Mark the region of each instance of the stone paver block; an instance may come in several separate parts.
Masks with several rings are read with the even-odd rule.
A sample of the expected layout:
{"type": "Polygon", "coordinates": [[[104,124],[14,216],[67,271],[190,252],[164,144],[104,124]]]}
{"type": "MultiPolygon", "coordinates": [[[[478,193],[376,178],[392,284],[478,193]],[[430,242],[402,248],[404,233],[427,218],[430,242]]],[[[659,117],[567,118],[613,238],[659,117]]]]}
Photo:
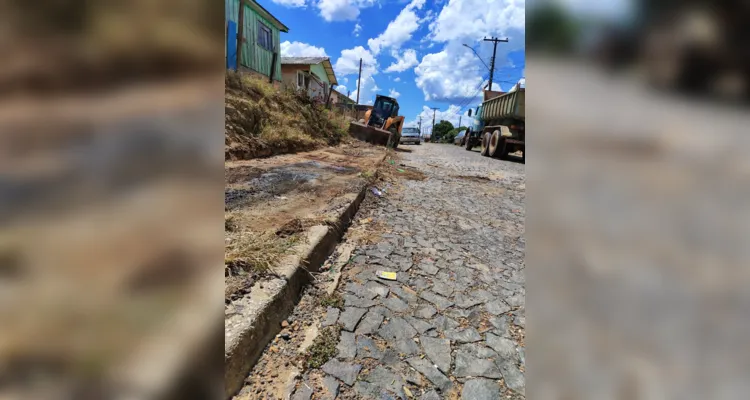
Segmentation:
{"type": "Polygon", "coordinates": [[[383,357],[383,353],[377,345],[374,340],[368,337],[364,336],[357,336],[356,341],[356,350],[357,358],[362,359],[367,358],[380,359],[383,357]]]}
{"type": "Polygon", "coordinates": [[[366,309],[354,307],[346,307],[339,317],[339,321],[343,326],[345,330],[352,332],[356,327],[362,317],[367,311],[366,309]]]}
{"type": "Polygon", "coordinates": [[[328,307],[327,310],[326,315],[324,319],[321,324],[324,327],[330,326],[334,325],[337,321],[340,314],[340,310],[337,308],[332,307],[328,307]]]}
{"type": "Polygon", "coordinates": [[[340,380],[349,386],[352,386],[355,382],[359,373],[362,368],[362,366],[358,364],[354,364],[346,362],[342,362],[336,359],[331,359],[320,368],[326,373],[340,380]]]}
{"type": "Polygon", "coordinates": [[[420,335],[425,333],[435,328],[434,326],[429,323],[419,319],[409,316],[403,317],[420,335]]]}
{"type": "Polygon", "coordinates": [[[397,340],[411,340],[418,332],[402,318],[398,317],[394,317],[388,321],[383,323],[377,333],[384,339],[388,341],[397,340]]]}
{"type": "Polygon", "coordinates": [[[507,387],[518,393],[524,393],[525,387],[525,379],[523,374],[513,360],[500,360],[497,362],[507,387]]]}
{"type": "Polygon", "coordinates": [[[486,341],[487,345],[497,352],[498,356],[504,359],[518,360],[517,354],[515,342],[507,338],[500,337],[491,333],[486,333],[486,341]]]}
{"type": "Polygon", "coordinates": [[[368,281],[365,285],[366,288],[370,291],[383,298],[387,297],[390,290],[389,288],[379,283],[372,281],[368,281]]]}
{"type": "Polygon", "coordinates": [[[339,342],[337,346],[337,357],[344,359],[349,359],[354,358],[356,354],[356,350],[355,337],[353,333],[345,331],[341,331],[339,342]]]}
{"type": "Polygon", "coordinates": [[[338,381],[334,378],[330,376],[326,376],[323,380],[323,386],[326,393],[321,393],[321,397],[326,400],[335,400],[338,396],[340,385],[338,381]]]}
{"type": "Polygon", "coordinates": [[[409,308],[408,304],[396,297],[390,297],[382,301],[383,305],[392,311],[402,313],[408,310],[409,308]]]}
{"type": "Polygon", "coordinates": [[[503,376],[499,368],[493,361],[494,360],[477,358],[468,353],[459,350],[456,353],[455,361],[454,376],[459,377],[481,377],[493,379],[498,379],[503,376]]]}
{"type": "Polygon", "coordinates": [[[303,381],[300,383],[291,399],[292,400],[311,400],[313,393],[313,391],[309,383],[303,381]]]}
{"type": "Polygon", "coordinates": [[[486,379],[470,379],[464,385],[461,394],[461,400],[496,400],[501,398],[499,385],[494,381],[486,379]]]}
{"type": "MultiPolygon", "coordinates": [[[[343,297],[345,302],[345,306],[348,307],[368,308],[378,304],[374,300],[363,298],[350,294],[344,294],[343,297]]],[[[370,293],[372,292],[367,291],[370,293]]]]}
{"type": "Polygon", "coordinates": [[[440,311],[442,311],[452,306],[454,303],[442,296],[438,295],[433,292],[429,291],[425,291],[421,293],[420,297],[425,300],[431,303],[440,311]]]}
{"type": "Polygon", "coordinates": [[[477,342],[483,339],[476,329],[469,327],[471,328],[461,329],[460,328],[448,330],[444,332],[445,337],[453,341],[460,343],[468,343],[477,342]]]}
{"type": "Polygon", "coordinates": [[[430,362],[418,357],[413,357],[406,360],[406,361],[416,370],[423,375],[437,388],[443,393],[446,393],[452,386],[452,382],[434,366],[430,362]]]}
{"type": "Polygon", "coordinates": [[[450,373],[451,357],[451,351],[450,340],[444,339],[426,337],[422,337],[420,341],[425,353],[442,372],[447,374],[450,373]]]}
{"type": "Polygon", "coordinates": [[[370,290],[366,286],[356,283],[349,282],[346,286],[345,290],[351,293],[358,297],[370,300],[374,299],[378,294],[370,290]]]}
{"type": "Polygon", "coordinates": [[[417,310],[414,314],[414,316],[424,319],[430,319],[438,312],[435,308],[430,305],[425,305],[417,310]]]}
{"type": "Polygon", "coordinates": [[[355,333],[359,335],[366,334],[371,334],[376,332],[380,326],[384,318],[383,314],[374,309],[370,309],[364,317],[360,322],[356,329],[355,333]]]}
{"type": "Polygon", "coordinates": [[[506,313],[512,309],[509,306],[501,300],[498,299],[491,302],[486,303],[487,312],[496,316],[506,313]]]}

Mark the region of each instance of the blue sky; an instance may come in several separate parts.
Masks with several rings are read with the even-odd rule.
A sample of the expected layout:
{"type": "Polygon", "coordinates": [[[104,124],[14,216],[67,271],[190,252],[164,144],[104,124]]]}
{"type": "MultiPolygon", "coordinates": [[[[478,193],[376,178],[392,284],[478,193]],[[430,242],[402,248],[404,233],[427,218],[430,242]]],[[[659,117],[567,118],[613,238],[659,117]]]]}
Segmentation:
{"type": "Polygon", "coordinates": [[[445,119],[457,124],[461,115],[481,102],[481,88],[487,84],[489,72],[482,60],[489,66],[492,55],[492,43],[481,41],[485,37],[509,38],[510,42],[498,44],[493,89],[506,91],[523,76],[525,71],[525,4],[522,0],[257,0],[289,28],[289,33],[281,33],[282,56],[330,56],[340,86],[338,90],[356,99],[359,58],[364,60],[360,103],[366,104],[374,99],[376,93],[397,97],[407,124],[414,124],[422,115],[424,132],[428,134],[433,114],[431,107],[438,107],[436,120],[445,119]],[[480,54],[481,60],[463,44],[473,47],[480,54]]]}

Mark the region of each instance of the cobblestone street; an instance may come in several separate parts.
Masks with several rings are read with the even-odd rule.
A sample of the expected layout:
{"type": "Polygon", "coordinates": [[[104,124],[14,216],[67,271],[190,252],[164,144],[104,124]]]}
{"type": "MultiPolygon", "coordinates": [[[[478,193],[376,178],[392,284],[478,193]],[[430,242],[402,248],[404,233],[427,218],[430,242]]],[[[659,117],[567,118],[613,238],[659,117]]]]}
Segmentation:
{"type": "MultiPolygon", "coordinates": [[[[309,369],[297,377],[292,399],[465,399],[469,400],[524,399],[524,345],[525,307],[524,250],[525,177],[523,164],[487,158],[458,146],[428,143],[418,146],[403,146],[399,168],[419,169],[427,179],[401,179],[386,187],[382,197],[370,195],[357,216],[357,221],[373,221],[353,228],[376,236],[367,240],[355,240],[350,233],[344,241],[354,248],[343,270],[337,290],[343,300],[341,307],[317,307],[321,318],[314,324],[322,330],[333,328],[337,334],[336,355],[318,368],[309,369]],[[378,270],[397,272],[397,281],[381,280],[375,275],[378,270]]],[[[295,318],[312,318],[298,314],[295,318]]]]}

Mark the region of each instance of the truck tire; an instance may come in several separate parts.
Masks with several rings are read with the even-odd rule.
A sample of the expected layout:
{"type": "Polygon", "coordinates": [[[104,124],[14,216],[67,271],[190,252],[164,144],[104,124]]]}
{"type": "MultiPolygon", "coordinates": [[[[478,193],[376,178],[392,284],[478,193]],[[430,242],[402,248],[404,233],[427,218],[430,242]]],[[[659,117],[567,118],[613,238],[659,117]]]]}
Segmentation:
{"type": "Polygon", "coordinates": [[[480,153],[482,156],[489,157],[489,142],[490,137],[489,133],[483,133],[481,139],[481,149],[480,153]]]}
{"type": "Polygon", "coordinates": [[[490,137],[489,142],[489,155],[494,158],[504,159],[505,145],[505,138],[501,136],[500,130],[495,130],[490,137]]]}
{"type": "Polygon", "coordinates": [[[471,151],[473,147],[473,140],[469,137],[468,136],[465,140],[465,148],[467,151],[471,151]]]}

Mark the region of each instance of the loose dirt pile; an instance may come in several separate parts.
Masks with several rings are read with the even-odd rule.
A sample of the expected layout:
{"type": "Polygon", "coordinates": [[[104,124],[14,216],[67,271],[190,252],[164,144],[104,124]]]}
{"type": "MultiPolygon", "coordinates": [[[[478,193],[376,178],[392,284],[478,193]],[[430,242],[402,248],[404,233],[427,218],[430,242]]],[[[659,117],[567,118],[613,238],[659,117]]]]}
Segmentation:
{"type": "Polygon", "coordinates": [[[339,145],[347,136],[348,122],[344,117],[336,115],[310,99],[305,94],[284,90],[279,90],[262,80],[232,71],[227,71],[225,101],[225,160],[242,160],[265,157],[273,155],[313,150],[320,147],[339,145]]]}
{"type": "Polygon", "coordinates": [[[225,300],[227,304],[249,294],[254,284],[275,277],[274,268],[279,260],[297,244],[306,230],[313,226],[331,223],[349,206],[354,197],[369,180],[374,179],[376,168],[384,156],[382,148],[356,141],[338,147],[252,160],[231,161],[225,162],[225,300]]]}

